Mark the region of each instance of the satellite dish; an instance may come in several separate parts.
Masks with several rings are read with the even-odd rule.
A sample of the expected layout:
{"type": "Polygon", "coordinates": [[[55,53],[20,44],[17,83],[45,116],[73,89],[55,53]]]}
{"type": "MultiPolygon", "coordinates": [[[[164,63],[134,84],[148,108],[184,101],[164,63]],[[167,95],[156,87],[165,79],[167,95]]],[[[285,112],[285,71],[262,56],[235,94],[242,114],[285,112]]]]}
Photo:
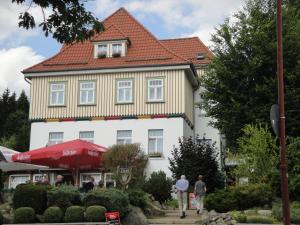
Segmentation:
{"type": "Polygon", "coordinates": [[[277,104],[275,104],[271,106],[270,115],[271,125],[276,136],[278,137],[279,135],[279,108],[277,104]]]}

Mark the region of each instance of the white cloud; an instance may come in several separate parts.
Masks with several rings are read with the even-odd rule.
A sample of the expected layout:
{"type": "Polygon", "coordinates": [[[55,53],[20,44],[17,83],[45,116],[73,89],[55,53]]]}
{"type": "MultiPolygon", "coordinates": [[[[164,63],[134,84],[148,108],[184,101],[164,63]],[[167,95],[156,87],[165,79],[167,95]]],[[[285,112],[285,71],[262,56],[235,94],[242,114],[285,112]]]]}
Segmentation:
{"type": "Polygon", "coordinates": [[[35,64],[43,60],[45,58],[37,54],[28,46],[19,46],[21,47],[0,50],[0,94],[8,87],[11,91],[14,91],[18,94],[23,90],[25,90],[28,96],[30,87],[28,83],[24,81],[24,76],[21,72],[22,70],[35,64]]]}
{"type": "MultiPolygon", "coordinates": [[[[20,13],[27,9],[28,9],[28,5],[23,4],[19,5],[10,1],[6,1],[0,0],[0,41],[8,46],[15,46],[21,43],[25,39],[32,36],[38,35],[38,29],[28,30],[23,29],[18,27],[18,18],[20,13]]],[[[29,11],[34,17],[37,25],[43,20],[43,14],[41,8],[34,5],[30,7],[29,11]]],[[[44,14],[48,15],[50,10],[46,9],[44,14]]]]}
{"type": "Polygon", "coordinates": [[[101,15],[107,16],[108,15],[120,7],[123,6],[131,12],[135,13],[140,18],[144,17],[150,19],[154,17],[162,21],[163,28],[172,31],[178,29],[188,30],[186,32],[182,32],[182,36],[190,36],[195,35],[199,36],[205,43],[209,45],[210,35],[214,32],[214,28],[220,24],[223,23],[225,18],[231,16],[233,12],[237,11],[244,4],[245,0],[224,0],[220,1],[204,0],[130,0],[126,1],[118,0],[111,1],[105,0],[98,0],[96,3],[96,12],[101,15]]]}

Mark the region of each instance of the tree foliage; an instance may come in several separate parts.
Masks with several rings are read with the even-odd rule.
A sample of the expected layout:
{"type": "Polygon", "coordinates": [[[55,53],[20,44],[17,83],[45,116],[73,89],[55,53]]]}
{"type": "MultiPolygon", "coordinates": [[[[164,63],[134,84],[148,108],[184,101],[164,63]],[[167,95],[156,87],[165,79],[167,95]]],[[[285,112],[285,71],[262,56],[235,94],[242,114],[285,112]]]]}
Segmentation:
{"type": "Polygon", "coordinates": [[[170,177],[169,179],[163,171],[159,171],[157,172],[153,172],[150,176],[150,177],[145,184],[143,188],[144,190],[145,191],[150,194],[161,204],[170,199],[171,199],[172,181],[170,177]]]}
{"type": "Polygon", "coordinates": [[[299,152],[300,146],[300,137],[296,137],[298,138],[289,138],[288,141],[288,164],[289,184],[289,190],[291,198],[295,200],[300,201],[300,150],[299,152]]]}
{"type": "Polygon", "coordinates": [[[128,187],[133,188],[142,185],[141,182],[143,183],[144,179],[144,171],[148,160],[146,156],[138,144],[125,144],[123,145],[113,145],[109,150],[109,151],[104,154],[103,161],[104,167],[112,171],[117,181],[117,185],[121,185],[118,182],[118,170],[117,172],[118,167],[131,168],[132,177],[128,187]]]}
{"type": "Polygon", "coordinates": [[[27,96],[23,90],[17,100],[16,98],[16,94],[10,92],[7,88],[0,97],[0,145],[20,151],[27,151],[29,147],[30,131],[30,124],[28,119],[29,109],[29,102],[27,96]]]}
{"type": "MultiPolygon", "coordinates": [[[[58,42],[70,44],[74,41],[83,41],[91,37],[96,33],[100,32],[103,28],[102,24],[95,18],[93,14],[85,9],[84,1],[80,0],[31,0],[28,7],[25,11],[20,13],[19,18],[19,27],[27,29],[32,29],[36,27],[36,21],[34,17],[30,12],[30,8],[35,7],[35,6],[40,7],[42,12],[44,16],[44,20],[38,25],[42,30],[47,37],[50,33],[58,42]],[[46,15],[45,10],[51,10],[50,15],[46,15]]],[[[25,0],[11,0],[13,3],[25,5],[29,2],[25,0]]]]}
{"type": "MultiPolygon", "coordinates": [[[[208,69],[207,75],[202,77],[201,84],[204,88],[202,107],[206,110],[208,116],[215,118],[211,125],[217,128],[226,135],[227,145],[232,148],[237,149],[236,139],[241,136],[243,126],[247,124],[256,123],[269,124],[269,112],[271,105],[277,103],[277,64],[276,13],[276,0],[248,0],[246,6],[240,11],[235,14],[233,20],[227,19],[216,31],[212,37],[214,57],[211,65],[208,69]]],[[[300,81],[300,22],[299,1],[290,1],[290,4],[285,3],[283,7],[283,21],[284,65],[286,98],[287,132],[288,136],[300,136],[300,120],[299,107],[300,91],[299,87],[300,81]]]]}
{"type": "Polygon", "coordinates": [[[221,173],[219,169],[217,158],[217,150],[215,146],[203,141],[203,142],[195,140],[191,137],[187,138],[179,139],[179,148],[174,148],[172,151],[172,158],[169,158],[170,165],[170,169],[173,174],[174,179],[179,179],[181,175],[185,175],[189,182],[192,187],[198,179],[199,174],[203,175],[207,188],[209,192],[213,191],[216,188],[220,188],[224,186],[224,181],[221,173]]]}
{"type": "Polygon", "coordinates": [[[235,159],[238,163],[238,165],[234,172],[237,177],[248,177],[251,183],[270,183],[271,177],[278,170],[279,156],[279,150],[276,144],[276,140],[268,130],[267,128],[261,125],[246,125],[243,129],[243,134],[238,140],[239,152],[235,155],[235,159]]]}

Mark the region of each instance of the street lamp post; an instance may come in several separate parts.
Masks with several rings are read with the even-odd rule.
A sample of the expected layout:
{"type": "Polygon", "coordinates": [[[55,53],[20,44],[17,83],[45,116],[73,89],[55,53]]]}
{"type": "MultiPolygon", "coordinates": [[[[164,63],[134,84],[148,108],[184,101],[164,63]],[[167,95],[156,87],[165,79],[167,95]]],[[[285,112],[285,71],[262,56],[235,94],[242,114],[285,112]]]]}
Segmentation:
{"type": "Polygon", "coordinates": [[[289,203],[288,180],[288,174],[286,154],[286,147],[285,124],[285,120],[284,97],[284,91],[283,58],[283,54],[282,31],[282,0],[277,0],[277,61],[278,89],[279,113],[280,140],[280,158],[281,166],[280,164],[281,174],[281,181],[282,201],[283,217],[284,221],[284,225],[290,225],[290,210],[289,203]]]}

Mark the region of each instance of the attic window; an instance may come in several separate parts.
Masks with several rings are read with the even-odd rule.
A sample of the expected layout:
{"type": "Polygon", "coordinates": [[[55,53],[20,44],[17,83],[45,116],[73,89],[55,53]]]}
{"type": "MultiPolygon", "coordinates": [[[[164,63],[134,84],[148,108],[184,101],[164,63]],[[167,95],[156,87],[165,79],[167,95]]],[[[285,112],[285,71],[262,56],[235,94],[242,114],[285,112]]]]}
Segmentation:
{"type": "Polygon", "coordinates": [[[104,45],[103,43],[102,45],[98,45],[98,55],[97,53],[98,58],[103,58],[107,57],[107,51],[108,49],[106,44],[104,45]]]}
{"type": "Polygon", "coordinates": [[[112,56],[115,57],[120,57],[122,53],[122,44],[120,43],[116,43],[118,44],[112,44],[112,56]]]}
{"type": "Polygon", "coordinates": [[[197,53],[197,60],[204,60],[205,58],[205,54],[203,53],[197,53]]]}

